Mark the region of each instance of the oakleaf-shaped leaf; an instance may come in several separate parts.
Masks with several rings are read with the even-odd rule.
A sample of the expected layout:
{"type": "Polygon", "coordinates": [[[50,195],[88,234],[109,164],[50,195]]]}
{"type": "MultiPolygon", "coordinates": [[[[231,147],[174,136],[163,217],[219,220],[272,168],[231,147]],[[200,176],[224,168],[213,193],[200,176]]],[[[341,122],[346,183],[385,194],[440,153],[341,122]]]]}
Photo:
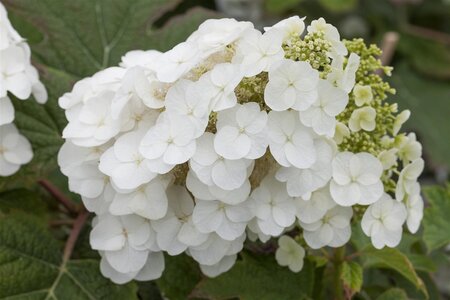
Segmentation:
{"type": "Polygon", "coordinates": [[[91,300],[98,299],[136,299],[136,287],[134,283],[121,286],[115,285],[100,274],[98,260],[88,259],[71,260],[64,262],[62,258],[61,246],[40,223],[35,220],[32,216],[21,213],[17,213],[0,218],[0,298],[33,299],[54,299],[75,300],[87,299],[91,300]]]}

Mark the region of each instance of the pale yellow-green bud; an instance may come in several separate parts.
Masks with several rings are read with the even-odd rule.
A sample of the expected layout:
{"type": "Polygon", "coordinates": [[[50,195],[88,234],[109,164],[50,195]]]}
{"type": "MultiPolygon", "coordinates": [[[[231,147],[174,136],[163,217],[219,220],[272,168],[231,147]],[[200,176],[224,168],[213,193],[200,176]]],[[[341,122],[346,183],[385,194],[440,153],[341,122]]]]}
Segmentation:
{"type": "Polygon", "coordinates": [[[370,104],[373,99],[372,89],[370,86],[366,85],[362,85],[356,84],[353,90],[353,94],[355,98],[355,102],[357,106],[362,106],[366,104],[370,104]]]}

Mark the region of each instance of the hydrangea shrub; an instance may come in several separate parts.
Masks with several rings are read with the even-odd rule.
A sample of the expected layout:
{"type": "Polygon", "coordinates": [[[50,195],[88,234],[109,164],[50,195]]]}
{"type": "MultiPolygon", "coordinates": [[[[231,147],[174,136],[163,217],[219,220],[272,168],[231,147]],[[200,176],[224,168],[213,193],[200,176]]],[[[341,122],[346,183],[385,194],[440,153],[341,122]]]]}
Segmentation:
{"type": "Polygon", "coordinates": [[[118,66],[105,69],[76,83],[71,91],[58,100],[69,121],[62,134],[66,141],[57,156],[61,171],[68,177],[70,190],[80,194],[87,209],[96,214],[90,236],[90,246],[101,254],[101,273],[116,283],[160,278],[165,266],[163,253],[173,256],[185,253],[197,261],[204,275],[215,277],[231,269],[245,244],[250,241],[268,242],[272,237],[278,239],[277,262],[295,272],[302,270],[305,254],[327,246],[337,248],[347,244],[351,236],[351,223],[360,226],[375,248],[394,247],[400,243],[404,226],[413,234],[418,230],[423,214],[423,204],[417,179],[423,170],[422,149],[414,134],[400,133],[401,126],[409,118],[409,111],[398,112],[398,106],[385,100],[396,91],[381,76],[390,74],[391,68],[382,65],[378,57],[381,52],[375,45],[367,46],[362,39],[342,40],[336,28],[321,18],[306,26],[303,18],[291,17],[259,32],[250,22],[239,22],[233,19],[211,19],[206,21],[184,42],[163,53],[155,50],[137,50],[126,53],[118,66]]]}

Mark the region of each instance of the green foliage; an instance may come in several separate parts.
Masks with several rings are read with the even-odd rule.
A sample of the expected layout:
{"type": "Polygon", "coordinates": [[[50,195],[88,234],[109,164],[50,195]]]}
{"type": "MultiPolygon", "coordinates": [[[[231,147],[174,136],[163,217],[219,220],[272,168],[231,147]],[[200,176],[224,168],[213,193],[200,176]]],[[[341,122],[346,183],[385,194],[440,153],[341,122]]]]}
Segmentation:
{"type": "Polygon", "coordinates": [[[342,265],[341,271],[340,275],[345,287],[350,290],[352,294],[360,291],[363,283],[363,270],[361,266],[357,263],[352,261],[348,262],[344,261],[342,265]]]}
{"type": "Polygon", "coordinates": [[[450,128],[450,120],[448,117],[450,114],[450,107],[448,99],[450,99],[450,83],[434,81],[414,73],[409,66],[403,63],[394,70],[392,78],[392,84],[396,88],[397,93],[394,99],[399,105],[401,109],[409,109],[413,112],[410,119],[406,125],[410,129],[415,130],[419,135],[420,140],[423,142],[425,153],[429,155],[431,161],[435,164],[439,164],[450,165],[450,144],[448,141],[448,128],[450,128]]]}
{"type": "Polygon", "coordinates": [[[166,267],[161,278],[156,281],[159,288],[162,294],[170,299],[177,300],[182,300],[187,298],[201,278],[201,274],[197,263],[193,261],[193,259],[184,254],[172,257],[165,255],[166,267]]]}
{"type": "Polygon", "coordinates": [[[408,60],[412,66],[420,72],[426,75],[440,79],[450,79],[450,47],[436,41],[415,36],[408,34],[402,34],[400,40],[398,49],[408,60]]]}
{"type": "Polygon", "coordinates": [[[47,203],[37,194],[29,190],[23,189],[15,189],[2,192],[0,192],[0,215],[7,214],[18,211],[25,212],[32,214],[37,218],[44,220],[48,218],[48,210],[47,203]]]}
{"type": "Polygon", "coordinates": [[[136,299],[136,287],[133,283],[121,286],[114,285],[100,274],[97,260],[84,259],[63,261],[62,256],[61,245],[51,235],[41,223],[22,213],[17,213],[0,218],[0,298],[13,297],[17,298],[40,299],[136,299]]]}
{"type": "Polygon", "coordinates": [[[282,1],[276,0],[266,0],[265,3],[266,10],[272,13],[282,13],[297,6],[298,4],[302,2],[302,0],[286,0],[282,1]]]}
{"type": "Polygon", "coordinates": [[[333,12],[345,12],[353,9],[357,6],[358,2],[358,0],[319,0],[319,3],[326,9],[333,12]]]}
{"type": "Polygon", "coordinates": [[[393,288],[386,291],[378,297],[375,299],[380,300],[408,300],[408,297],[405,291],[401,289],[397,288],[393,288]]]}
{"type": "Polygon", "coordinates": [[[450,207],[450,184],[445,187],[430,187],[424,188],[424,193],[426,198],[430,205],[425,210],[423,222],[424,230],[423,239],[429,251],[431,251],[450,243],[450,221],[449,217],[450,207]]]}
{"type": "Polygon", "coordinates": [[[276,262],[273,255],[267,256],[262,255],[258,256],[253,256],[244,253],[241,260],[237,262],[231,270],[215,278],[206,278],[202,280],[194,291],[193,295],[201,298],[216,299],[225,299],[237,297],[243,300],[250,300],[257,299],[261,300],[270,299],[279,299],[280,295],[285,299],[307,299],[312,296],[314,277],[314,270],[311,262],[306,261],[302,271],[298,273],[293,273],[287,268],[280,267],[276,262]]]}
{"type": "Polygon", "coordinates": [[[427,291],[423,282],[421,278],[417,274],[411,261],[402,253],[398,250],[394,248],[384,248],[380,250],[376,249],[371,246],[369,246],[362,251],[363,267],[366,268],[380,268],[389,269],[393,270],[397,272],[413,284],[416,288],[420,290],[425,294],[427,294],[427,291]]]}

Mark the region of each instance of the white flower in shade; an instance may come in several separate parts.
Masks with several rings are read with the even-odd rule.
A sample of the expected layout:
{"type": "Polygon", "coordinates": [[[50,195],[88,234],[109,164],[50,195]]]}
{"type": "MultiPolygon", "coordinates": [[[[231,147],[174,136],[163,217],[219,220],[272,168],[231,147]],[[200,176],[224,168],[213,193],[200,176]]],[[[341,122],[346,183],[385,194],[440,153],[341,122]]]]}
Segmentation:
{"type": "Polygon", "coordinates": [[[397,183],[396,188],[395,197],[397,201],[403,201],[406,196],[414,193],[416,188],[417,180],[420,175],[423,171],[424,167],[424,162],[422,158],[418,158],[409,164],[404,167],[400,173],[397,183]]]}
{"type": "Polygon", "coordinates": [[[245,230],[248,221],[253,218],[253,216],[246,202],[234,205],[231,205],[218,201],[211,200],[207,201],[197,199],[196,204],[193,211],[192,218],[194,224],[199,231],[203,233],[210,233],[215,232],[222,238],[226,240],[234,240],[243,234],[245,230]]]}
{"type": "Polygon", "coordinates": [[[314,141],[314,146],[316,151],[317,159],[313,165],[309,168],[304,169],[300,169],[293,167],[282,167],[277,171],[276,176],[277,179],[282,182],[286,182],[286,186],[288,194],[293,197],[297,197],[301,196],[306,199],[309,199],[310,194],[314,191],[326,185],[331,178],[332,172],[331,164],[334,154],[334,150],[331,142],[317,137],[314,141]]]}
{"type": "Polygon", "coordinates": [[[333,52],[339,55],[347,55],[347,50],[344,44],[340,39],[339,33],[336,27],[326,22],[324,18],[319,18],[318,20],[313,20],[307,28],[308,33],[319,32],[324,32],[324,38],[331,43],[333,48],[332,52],[333,52]]]}
{"type": "Polygon", "coordinates": [[[193,224],[191,217],[194,206],[194,202],[187,190],[183,187],[173,185],[168,188],[166,192],[169,203],[168,211],[165,217],[159,220],[152,222],[152,226],[157,233],[157,244],[162,250],[166,251],[171,255],[177,255],[185,251],[188,245],[198,245],[202,243],[208,238],[208,234],[200,233],[193,224]]]}
{"type": "Polygon", "coordinates": [[[11,45],[17,43],[22,42],[23,40],[16,30],[14,29],[9,20],[7,12],[5,8],[1,2],[0,4],[0,50],[6,49],[7,48],[11,45]]]}
{"type": "Polygon", "coordinates": [[[198,100],[203,100],[203,102],[209,104],[209,109],[213,111],[219,111],[233,107],[238,102],[234,91],[243,77],[243,73],[238,65],[228,63],[216,64],[212,70],[204,74],[196,84],[198,89],[204,96],[198,100]]]}
{"type": "Polygon", "coordinates": [[[245,182],[250,174],[253,165],[251,160],[244,159],[234,160],[225,159],[217,154],[214,149],[214,135],[210,133],[206,133],[197,140],[198,145],[196,153],[193,156],[190,161],[190,166],[200,181],[209,186],[215,185],[224,190],[232,190],[240,188],[245,182]]]}
{"type": "Polygon", "coordinates": [[[254,28],[252,22],[239,22],[234,19],[228,18],[224,18],[220,19],[210,19],[203,22],[195,32],[190,35],[187,41],[195,43],[203,51],[207,53],[212,53],[223,50],[228,45],[233,43],[246,34],[250,30],[254,28]]]}
{"type": "Polygon", "coordinates": [[[271,111],[268,116],[268,131],[270,151],[277,162],[284,167],[289,167],[293,166],[302,169],[311,167],[316,160],[317,156],[314,145],[313,134],[309,129],[301,125],[298,114],[294,111],[277,112],[271,111]]]}
{"type": "Polygon", "coordinates": [[[143,134],[142,132],[130,132],[118,138],[114,145],[110,148],[101,156],[99,168],[102,172],[110,177],[114,185],[121,189],[129,190],[137,188],[141,185],[149,182],[158,175],[150,171],[146,160],[139,151],[139,146],[141,142],[143,134]]]}
{"type": "Polygon", "coordinates": [[[286,191],[285,185],[279,182],[273,178],[273,175],[269,175],[262,181],[261,185],[250,194],[251,208],[254,214],[257,218],[257,223],[261,231],[265,234],[273,236],[277,236],[281,234],[284,229],[292,225],[295,221],[296,207],[294,198],[289,196],[286,191]]]}
{"type": "Polygon", "coordinates": [[[347,93],[351,92],[355,85],[356,75],[356,71],[358,70],[360,62],[360,57],[354,53],[351,53],[348,58],[346,65],[344,69],[344,57],[340,56],[341,55],[332,54],[331,72],[327,75],[327,80],[333,83],[338,87],[343,90],[347,93]]]}
{"type": "Polygon", "coordinates": [[[266,243],[269,239],[270,241],[271,236],[263,233],[258,225],[258,223],[257,218],[253,218],[248,224],[247,231],[247,237],[252,241],[256,241],[259,239],[261,242],[266,243]]]}
{"type": "Polygon", "coordinates": [[[159,81],[163,82],[170,83],[174,82],[190,71],[193,68],[204,58],[202,54],[199,50],[196,44],[192,42],[184,42],[175,46],[175,47],[159,56],[157,61],[155,63],[154,67],[157,73],[157,77],[159,81]]]}
{"type": "Polygon", "coordinates": [[[204,131],[208,123],[209,111],[209,102],[204,99],[201,95],[202,91],[192,82],[188,80],[180,80],[168,90],[165,100],[165,105],[167,114],[171,114],[183,116],[188,119],[195,126],[195,137],[199,137],[204,131]]]}
{"type": "Polygon", "coordinates": [[[186,186],[195,198],[202,200],[218,200],[224,203],[232,205],[238,204],[245,201],[248,197],[250,193],[251,187],[249,180],[244,181],[244,184],[240,187],[236,189],[230,190],[226,190],[222,189],[215,185],[207,185],[200,181],[196,175],[190,170],[187,175],[186,180],[186,186]]]}
{"type": "Polygon", "coordinates": [[[237,256],[238,255],[234,254],[232,255],[224,256],[218,263],[211,265],[204,265],[200,264],[200,268],[203,274],[204,274],[209,277],[213,278],[218,276],[228,271],[232,268],[236,261],[237,256]]]}
{"type": "Polygon", "coordinates": [[[330,191],[333,198],[336,203],[343,206],[351,206],[355,204],[367,205],[376,202],[382,195],[384,190],[383,185],[380,179],[383,171],[382,163],[371,154],[364,152],[354,154],[350,152],[340,152],[332,161],[333,177],[330,183],[330,191]]]}
{"type": "Polygon", "coordinates": [[[84,197],[91,199],[94,199],[100,197],[104,190],[109,178],[99,170],[99,160],[104,151],[109,148],[110,144],[106,144],[101,146],[88,148],[84,147],[80,147],[75,145],[69,141],[66,141],[61,148],[58,154],[58,163],[62,173],[68,177],[69,181],[69,189],[74,192],[78,193],[84,197]]]}
{"type": "Polygon", "coordinates": [[[405,110],[396,116],[393,127],[393,135],[397,135],[400,130],[402,126],[409,118],[411,114],[412,113],[408,110],[405,110]]]}
{"type": "Polygon", "coordinates": [[[29,62],[29,58],[24,48],[14,45],[12,45],[4,50],[0,50],[0,57],[2,57],[0,64],[0,81],[1,85],[0,90],[0,97],[5,97],[9,91],[20,99],[25,99],[30,96],[32,89],[31,84],[25,72],[26,67],[29,62]]]}
{"type": "Polygon", "coordinates": [[[407,212],[407,217],[406,222],[408,229],[411,233],[416,233],[420,226],[420,223],[423,217],[424,203],[420,193],[420,186],[417,182],[412,189],[410,194],[405,198],[405,204],[407,212]]]}
{"type": "Polygon", "coordinates": [[[353,111],[348,123],[349,127],[353,132],[357,132],[361,130],[362,129],[366,131],[372,131],[375,129],[376,125],[376,111],[374,108],[370,107],[363,107],[357,109],[353,111]]]}
{"type": "Polygon", "coordinates": [[[407,217],[407,211],[404,204],[393,200],[389,195],[384,194],[382,198],[374,204],[370,205],[364,214],[361,223],[362,228],[365,234],[370,237],[375,248],[380,249],[385,246],[394,247],[398,245],[401,239],[402,233],[402,226],[405,222],[407,217]]]}
{"type": "Polygon", "coordinates": [[[10,99],[7,95],[4,97],[0,98],[0,126],[3,125],[8,124],[13,122],[15,115],[15,113],[14,108],[10,99]]]}
{"type": "Polygon", "coordinates": [[[147,159],[160,161],[165,164],[170,165],[174,165],[183,163],[189,160],[194,155],[196,148],[196,144],[195,139],[196,131],[195,127],[188,118],[183,116],[164,113],[160,115],[160,116],[155,126],[151,127],[142,140],[139,149],[140,153],[147,159]]]}
{"type": "Polygon", "coordinates": [[[147,281],[156,279],[161,277],[165,267],[164,256],[162,252],[148,252],[148,256],[146,261],[143,267],[138,271],[126,273],[119,272],[112,267],[108,262],[104,254],[100,253],[102,256],[100,263],[100,270],[103,276],[107,277],[113,282],[117,284],[123,284],[128,282],[134,279],[138,281],[147,281]]]}
{"type": "Polygon", "coordinates": [[[147,81],[143,68],[138,66],[136,66],[127,70],[123,77],[120,88],[117,91],[111,104],[111,114],[113,118],[118,119],[121,115],[124,109],[132,98],[139,97],[137,94],[137,89],[143,84],[147,81]]]}
{"type": "Polygon", "coordinates": [[[66,139],[70,139],[75,144],[84,147],[93,147],[101,145],[107,142],[121,131],[121,122],[114,120],[111,114],[111,103],[114,93],[107,91],[101,93],[96,97],[89,98],[83,105],[70,116],[68,116],[69,122],[63,132],[63,137],[66,139]]]}
{"type": "Polygon", "coordinates": [[[398,150],[394,148],[392,148],[388,150],[384,150],[379,153],[378,158],[382,164],[384,170],[388,170],[389,169],[397,163],[397,154],[398,150]]]}
{"type": "Polygon", "coordinates": [[[317,100],[318,92],[319,75],[318,71],[313,69],[310,64],[302,61],[283,60],[283,61],[271,68],[269,72],[269,79],[264,92],[264,99],[267,105],[274,111],[283,111],[292,108],[299,111],[303,111],[307,109],[317,100]]]}
{"type": "Polygon", "coordinates": [[[20,166],[26,164],[31,161],[33,155],[31,145],[27,139],[22,135],[20,134],[15,125],[11,123],[11,124],[0,125],[0,176],[9,176],[15,173],[19,170],[20,166]]]}
{"type": "Polygon", "coordinates": [[[104,255],[110,266],[117,271],[123,273],[127,273],[139,271],[145,264],[147,260],[149,250],[147,250],[146,244],[153,243],[155,238],[154,233],[151,229],[149,222],[142,218],[134,215],[119,217],[108,215],[103,215],[99,217],[97,224],[93,228],[90,235],[90,244],[93,249],[104,251],[104,255]]]}
{"type": "Polygon", "coordinates": [[[294,36],[300,36],[303,32],[305,28],[305,25],[304,20],[306,17],[301,18],[298,16],[293,16],[291,17],[283,20],[277,23],[271,27],[263,27],[266,32],[271,30],[274,29],[281,31],[283,34],[283,41],[285,41],[294,36]]]}
{"type": "Polygon", "coordinates": [[[283,33],[278,30],[271,30],[263,34],[257,30],[252,30],[247,33],[244,39],[240,40],[237,48],[237,52],[232,61],[233,63],[241,65],[245,76],[250,77],[258,74],[264,71],[269,71],[270,67],[275,63],[282,60],[284,57],[284,51],[282,47],[283,33]]]}
{"type": "Polygon", "coordinates": [[[261,111],[257,103],[247,103],[243,105],[239,104],[232,108],[218,113],[216,126],[217,130],[214,140],[214,148],[216,152],[224,158],[234,160],[243,158],[252,159],[256,159],[264,155],[268,144],[266,131],[267,119],[267,112],[261,111]]]}
{"type": "Polygon", "coordinates": [[[348,102],[348,95],[342,90],[333,86],[332,84],[325,80],[320,80],[318,86],[318,99],[309,108],[304,111],[300,112],[300,120],[304,125],[312,128],[318,135],[325,135],[329,137],[334,137],[336,125],[337,123],[335,117],[344,110],[348,102]]]}
{"type": "Polygon", "coordinates": [[[155,178],[147,184],[141,186],[130,193],[116,193],[109,208],[110,213],[114,215],[122,215],[135,214],[151,220],[157,220],[162,218],[166,215],[168,208],[168,201],[166,193],[167,187],[171,179],[160,176],[155,178]]]}
{"type": "MultiPolygon", "coordinates": [[[[93,212],[98,215],[101,215],[109,212],[111,202],[117,193],[110,183],[106,183],[102,191],[99,196],[95,197],[91,197],[81,196],[82,201],[84,205],[88,211],[93,212]]],[[[69,188],[70,186],[70,178],[69,180],[69,188]]]]}
{"type": "Polygon", "coordinates": [[[358,84],[354,86],[353,93],[355,100],[356,105],[360,107],[361,106],[371,103],[373,99],[373,95],[371,86],[367,85],[360,85],[358,84]]]}
{"type": "Polygon", "coordinates": [[[121,57],[121,61],[118,65],[125,68],[131,68],[137,66],[144,67],[149,69],[154,70],[154,64],[159,58],[162,53],[156,50],[133,50],[126,53],[121,57]]]}
{"type": "Polygon", "coordinates": [[[245,233],[236,239],[229,241],[223,239],[215,233],[211,233],[208,237],[206,241],[199,245],[194,247],[189,247],[188,252],[199,264],[203,265],[212,266],[218,264],[224,257],[233,255],[239,252],[243,249],[243,244],[246,237],[245,233]]]}
{"type": "Polygon", "coordinates": [[[296,215],[301,222],[309,224],[319,221],[328,211],[336,205],[331,196],[329,191],[329,187],[327,186],[313,192],[309,200],[307,200],[300,198],[296,198],[296,205],[297,209],[296,211],[296,215]]]}
{"type": "Polygon", "coordinates": [[[337,145],[341,144],[344,140],[344,139],[350,136],[350,131],[348,127],[344,124],[340,122],[337,122],[335,130],[335,134],[333,138],[337,145]]]}
{"type": "Polygon", "coordinates": [[[284,235],[278,239],[278,248],[276,251],[275,256],[277,263],[281,266],[287,266],[291,271],[296,273],[301,271],[303,267],[304,262],[305,252],[304,248],[298,244],[295,240],[288,236],[284,235]]]}
{"type": "Polygon", "coordinates": [[[311,223],[305,223],[300,221],[300,225],[304,231],[304,237],[306,242],[311,248],[318,249],[325,246],[336,247],[340,247],[349,241],[351,233],[350,221],[354,212],[351,207],[347,207],[335,206],[326,212],[326,214],[318,221],[311,223]]]}
{"type": "Polygon", "coordinates": [[[397,155],[405,164],[409,162],[413,161],[421,157],[422,153],[422,146],[416,139],[415,133],[410,133],[406,136],[403,135],[397,136],[394,146],[398,149],[397,155]]]}

